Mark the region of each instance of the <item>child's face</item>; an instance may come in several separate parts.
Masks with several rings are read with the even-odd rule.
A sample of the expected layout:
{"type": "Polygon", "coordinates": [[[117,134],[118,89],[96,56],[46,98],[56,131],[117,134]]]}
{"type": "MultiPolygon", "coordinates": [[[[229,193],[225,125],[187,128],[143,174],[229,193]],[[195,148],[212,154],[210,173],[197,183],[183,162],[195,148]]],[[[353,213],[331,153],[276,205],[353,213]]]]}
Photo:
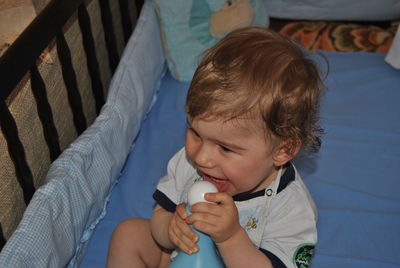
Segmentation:
{"type": "Polygon", "coordinates": [[[186,152],[189,159],[204,179],[211,182],[217,187],[219,192],[225,192],[232,196],[244,192],[252,192],[263,189],[269,185],[275,178],[277,172],[273,158],[274,145],[272,141],[267,140],[260,123],[256,124],[256,120],[250,119],[237,119],[225,122],[217,120],[210,120],[194,119],[189,122],[186,138],[186,152]]]}

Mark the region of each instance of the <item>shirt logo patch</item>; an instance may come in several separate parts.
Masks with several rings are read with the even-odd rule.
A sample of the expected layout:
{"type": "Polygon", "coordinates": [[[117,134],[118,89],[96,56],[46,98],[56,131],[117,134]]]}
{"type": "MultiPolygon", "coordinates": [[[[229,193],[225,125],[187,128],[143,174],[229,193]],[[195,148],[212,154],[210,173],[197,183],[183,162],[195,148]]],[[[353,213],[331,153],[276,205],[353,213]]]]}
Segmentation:
{"type": "Polygon", "coordinates": [[[293,262],[297,268],[307,268],[310,266],[314,251],[315,245],[315,244],[310,243],[306,243],[298,246],[294,254],[293,258],[293,262]]]}
{"type": "Polygon", "coordinates": [[[249,218],[247,222],[245,227],[247,231],[251,230],[252,229],[256,229],[257,227],[258,219],[257,219],[254,217],[250,218],[249,218]]]}

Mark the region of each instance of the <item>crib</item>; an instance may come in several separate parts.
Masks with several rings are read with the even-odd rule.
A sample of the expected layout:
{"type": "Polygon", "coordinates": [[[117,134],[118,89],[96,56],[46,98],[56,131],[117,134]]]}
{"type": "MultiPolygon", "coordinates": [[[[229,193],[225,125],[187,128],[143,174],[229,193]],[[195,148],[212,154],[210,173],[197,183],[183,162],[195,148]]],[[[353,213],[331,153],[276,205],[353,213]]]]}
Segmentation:
{"type": "MultiPolygon", "coordinates": [[[[184,104],[190,81],[179,81],[169,72],[157,13],[151,1],[53,0],[0,59],[1,108],[0,112],[1,134],[0,206],[1,240],[0,267],[105,267],[110,234],[119,222],[130,217],[150,217],[154,203],[152,196],[158,181],[165,174],[168,159],[184,145],[186,122],[184,104]],[[43,27],[50,24],[50,31],[42,31],[43,27]]],[[[386,53],[320,51],[329,60],[329,70],[325,82],[328,88],[321,105],[321,123],[326,132],[323,137],[321,151],[316,155],[298,157],[294,162],[309,188],[318,208],[318,242],[311,267],[400,267],[400,200],[397,191],[399,184],[400,110],[397,103],[400,96],[400,72],[384,61],[386,53]]],[[[285,11],[296,20],[303,18],[294,7],[285,11]]],[[[270,27],[279,27],[283,20],[273,20],[270,27]]],[[[394,5],[393,16],[400,14],[400,5],[394,5]]],[[[276,8],[275,15],[285,17],[278,12],[283,7],[276,8]]]]}

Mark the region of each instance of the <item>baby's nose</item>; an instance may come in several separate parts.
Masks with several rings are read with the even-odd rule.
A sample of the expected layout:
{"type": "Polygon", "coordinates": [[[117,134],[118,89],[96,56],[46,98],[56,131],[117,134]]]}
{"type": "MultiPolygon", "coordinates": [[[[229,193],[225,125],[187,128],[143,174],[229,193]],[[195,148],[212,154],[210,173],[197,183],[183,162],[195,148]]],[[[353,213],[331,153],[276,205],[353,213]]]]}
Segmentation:
{"type": "Polygon", "coordinates": [[[206,146],[203,145],[198,151],[194,160],[197,165],[201,167],[210,168],[214,167],[215,163],[215,156],[211,149],[206,146]]]}

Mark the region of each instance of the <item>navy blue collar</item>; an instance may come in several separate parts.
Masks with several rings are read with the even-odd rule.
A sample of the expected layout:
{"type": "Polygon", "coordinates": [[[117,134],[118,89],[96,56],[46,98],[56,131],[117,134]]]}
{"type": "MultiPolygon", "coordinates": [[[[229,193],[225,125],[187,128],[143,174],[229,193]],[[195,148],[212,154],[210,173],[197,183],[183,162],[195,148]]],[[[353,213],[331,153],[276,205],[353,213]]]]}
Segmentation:
{"type": "MultiPolygon", "coordinates": [[[[295,179],[295,171],[293,165],[289,162],[283,167],[286,168],[286,169],[284,173],[281,177],[279,185],[277,189],[277,194],[278,194],[288,186],[290,182],[294,181],[295,179]]],[[[233,197],[234,201],[244,201],[261,196],[264,196],[267,189],[263,189],[252,193],[241,193],[234,196],[233,197]]]]}

